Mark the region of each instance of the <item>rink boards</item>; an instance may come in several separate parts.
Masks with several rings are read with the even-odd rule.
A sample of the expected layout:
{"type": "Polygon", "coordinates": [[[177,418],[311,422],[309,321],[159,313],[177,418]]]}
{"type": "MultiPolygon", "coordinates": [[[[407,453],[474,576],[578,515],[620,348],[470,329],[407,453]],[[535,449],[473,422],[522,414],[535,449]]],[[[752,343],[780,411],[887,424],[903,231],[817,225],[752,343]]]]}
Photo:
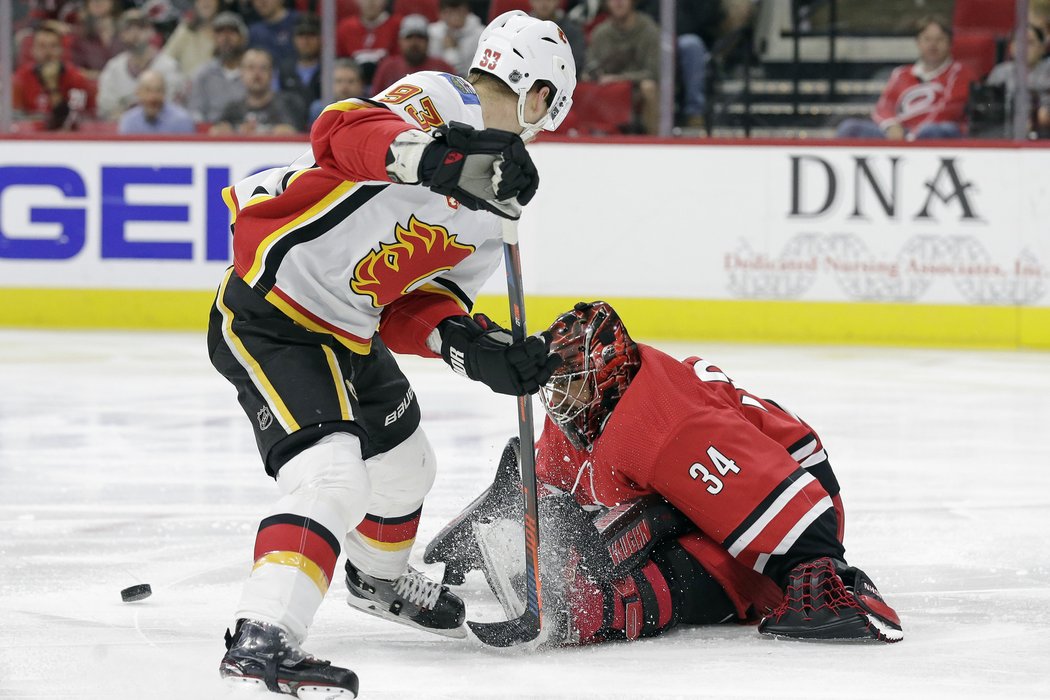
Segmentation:
{"type": "MultiPolygon", "coordinates": [[[[636,335],[656,338],[954,345],[1050,348],[1050,150],[1025,146],[875,147],[859,143],[757,142],[634,142],[542,142],[532,148],[543,181],[521,224],[522,258],[531,327],[539,327],[579,299],[605,298],[616,303],[636,335]]],[[[253,171],[289,162],[308,147],[302,142],[19,140],[0,141],[0,326],[201,329],[216,286],[229,262],[229,220],[220,190],[253,171]]],[[[479,307],[506,319],[503,274],[498,272],[486,285],[479,307]]]]}

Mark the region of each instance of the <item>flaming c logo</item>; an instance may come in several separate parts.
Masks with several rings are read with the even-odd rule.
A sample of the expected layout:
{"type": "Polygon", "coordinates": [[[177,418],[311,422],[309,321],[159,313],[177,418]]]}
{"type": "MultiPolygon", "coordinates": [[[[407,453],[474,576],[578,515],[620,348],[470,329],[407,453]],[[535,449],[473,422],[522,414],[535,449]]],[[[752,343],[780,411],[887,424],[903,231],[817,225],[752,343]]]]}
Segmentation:
{"type": "Polygon", "coordinates": [[[373,306],[380,307],[387,305],[408,292],[412,285],[437,273],[449,270],[472,253],[476,247],[458,243],[455,234],[449,234],[445,227],[420,222],[412,215],[406,227],[397,224],[395,230],[395,241],[391,243],[381,242],[379,250],[372,250],[356,264],[350,286],[354,292],[371,297],[373,306]]]}

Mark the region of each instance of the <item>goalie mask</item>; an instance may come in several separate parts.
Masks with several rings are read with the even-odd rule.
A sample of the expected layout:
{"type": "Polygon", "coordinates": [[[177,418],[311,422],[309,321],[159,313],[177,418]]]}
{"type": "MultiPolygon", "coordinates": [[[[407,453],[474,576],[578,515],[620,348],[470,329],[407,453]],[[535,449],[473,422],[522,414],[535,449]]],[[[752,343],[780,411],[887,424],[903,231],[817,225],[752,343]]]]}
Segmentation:
{"type": "Polygon", "coordinates": [[[589,448],[598,438],[612,411],[640,367],[640,353],[637,345],[630,337],[616,312],[605,301],[582,302],[556,320],[548,330],[551,337],[551,352],[559,355],[564,361],[541,390],[545,411],[579,449],[589,448]]]}

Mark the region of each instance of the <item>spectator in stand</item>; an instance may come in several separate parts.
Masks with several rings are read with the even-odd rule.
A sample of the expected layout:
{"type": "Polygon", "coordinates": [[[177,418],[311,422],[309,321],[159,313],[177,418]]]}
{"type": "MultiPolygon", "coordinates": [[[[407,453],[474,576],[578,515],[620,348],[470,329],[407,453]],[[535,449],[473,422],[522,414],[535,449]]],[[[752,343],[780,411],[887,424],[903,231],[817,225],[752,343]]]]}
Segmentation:
{"type": "Polygon", "coordinates": [[[585,58],[586,38],[581,24],[568,16],[561,8],[561,0],[530,0],[530,15],[538,19],[555,22],[562,30],[570,46],[577,69],[577,77],[581,77],[585,64],[585,58]]]}
{"type": "Polygon", "coordinates": [[[33,31],[31,49],[31,62],[23,64],[14,74],[12,88],[14,110],[22,116],[32,119],[42,119],[43,128],[50,130],[74,130],[81,120],[92,115],[95,108],[95,93],[94,84],[69,62],[63,60],[63,31],[61,23],[49,20],[38,24],[33,31]]]}
{"type": "Polygon", "coordinates": [[[321,88],[320,54],[321,50],[320,24],[316,14],[301,14],[297,21],[294,35],[295,59],[278,65],[278,82],[280,91],[298,94],[304,105],[309,105],[320,98],[321,88]]]}
{"type": "Polygon", "coordinates": [[[214,39],[212,21],[220,9],[220,0],[195,0],[193,9],[185,15],[163,47],[163,52],[175,59],[182,74],[186,76],[194,76],[202,66],[210,60],[214,52],[214,39]]]}
{"type": "Polygon", "coordinates": [[[635,88],[635,113],[644,133],[656,134],[658,129],[659,105],[660,36],[658,27],[652,18],[636,9],[634,0],[607,0],[606,7],[610,17],[595,27],[591,35],[587,53],[587,63],[584,73],[585,79],[602,83],[630,80],[635,88]]]}
{"type": "Polygon", "coordinates": [[[229,103],[243,100],[246,92],[241,76],[240,65],[247,44],[248,28],[240,16],[232,12],[221,12],[211,21],[215,45],[213,59],[202,67],[194,77],[190,94],[189,109],[194,119],[199,122],[213,123],[219,119],[223,111],[229,103]]]}
{"type": "MultiPolygon", "coordinates": [[[[691,0],[687,2],[678,2],[675,27],[677,35],[676,41],[678,73],[677,82],[681,87],[682,98],[678,108],[680,125],[691,128],[703,128],[706,104],[706,88],[707,68],[713,46],[727,17],[727,13],[723,0],[691,0]]],[[[648,0],[645,9],[650,16],[659,21],[660,0],[648,0]]]]}
{"type": "MultiPolygon", "coordinates": [[[[353,60],[348,58],[341,58],[336,60],[333,70],[333,97],[335,102],[358,97],[367,97],[361,69],[353,60]]],[[[310,105],[309,114],[309,123],[312,124],[324,109],[327,106],[322,99],[317,99],[310,105]]]]}
{"type": "Polygon", "coordinates": [[[337,54],[342,57],[351,57],[361,66],[367,89],[373,84],[373,76],[378,65],[387,55],[395,55],[398,51],[398,31],[401,17],[390,14],[386,9],[388,0],[357,0],[360,14],[340,21],[337,30],[337,54]]]}
{"type": "Polygon", "coordinates": [[[375,73],[373,86],[376,93],[392,85],[408,74],[421,71],[432,71],[454,73],[453,67],[442,59],[428,55],[429,36],[427,19],[423,15],[413,14],[404,17],[400,26],[398,43],[400,54],[383,59],[375,73]]]}
{"type": "Polygon", "coordinates": [[[159,72],[164,76],[167,87],[167,100],[174,100],[183,93],[184,81],[173,58],[158,52],[153,44],[154,34],[152,26],[140,10],[130,8],[121,15],[118,25],[121,41],[126,49],[108,61],[100,74],[98,86],[98,106],[101,118],[115,120],[134,103],[138,79],[142,72],[149,69],[159,72]]]}
{"type": "Polygon", "coordinates": [[[455,73],[466,78],[484,26],[481,19],[470,11],[469,0],[440,0],[439,8],[439,20],[429,25],[429,49],[430,55],[443,60],[453,67],[455,73]]]}
{"type": "Polygon", "coordinates": [[[951,53],[951,25],[942,17],[931,15],[918,21],[916,37],[919,59],[915,64],[902,66],[893,71],[870,119],[847,119],[839,125],[838,136],[842,138],[884,138],[892,140],[913,139],[957,138],[964,134],[967,126],[965,112],[970,86],[977,78],[971,69],[961,62],[953,60],[951,53]]]}
{"type": "MultiPolygon", "coordinates": [[[[1037,25],[1029,25],[1028,30],[1026,63],[1028,68],[1027,77],[1027,86],[1032,96],[1031,106],[1034,114],[1034,119],[1030,120],[1029,130],[1037,129],[1041,134],[1050,131],[1050,59],[1045,59],[1046,35],[1037,25]]],[[[1000,85],[1004,87],[1007,104],[1011,104],[1014,98],[1016,68],[1014,60],[1009,60],[996,65],[985,80],[986,85],[1000,85]]],[[[1014,43],[1010,42],[1010,54],[1015,56],[1014,43]]]]}
{"type": "Polygon", "coordinates": [[[210,133],[214,135],[226,135],[234,133],[242,135],[288,135],[305,131],[306,108],[295,94],[275,92],[273,88],[273,58],[263,49],[248,49],[244,54],[241,64],[241,78],[244,84],[246,94],[243,100],[229,103],[216,123],[212,126],[210,133]]]}
{"type": "Polygon", "coordinates": [[[72,46],[72,62],[79,67],[86,77],[96,80],[105,64],[122,50],[117,27],[118,6],[116,0],[86,0],[80,24],[74,28],[74,36],[72,46]]]}
{"type": "Polygon", "coordinates": [[[249,25],[249,48],[265,49],[277,64],[295,60],[295,49],[293,41],[294,31],[297,15],[295,11],[286,9],[282,0],[252,0],[251,4],[260,19],[249,25]]]}
{"type": "Polygon", "coordinates": [[[153,70],[146,70],[139,77],[136,94],[137,98],[137,105],[132,107],[121,116],[118,126],[118,134],[191,134],[195,132],[194,122],[189,113],[181,107],[167,101],[165,80],[162,74],[153,70]]]}

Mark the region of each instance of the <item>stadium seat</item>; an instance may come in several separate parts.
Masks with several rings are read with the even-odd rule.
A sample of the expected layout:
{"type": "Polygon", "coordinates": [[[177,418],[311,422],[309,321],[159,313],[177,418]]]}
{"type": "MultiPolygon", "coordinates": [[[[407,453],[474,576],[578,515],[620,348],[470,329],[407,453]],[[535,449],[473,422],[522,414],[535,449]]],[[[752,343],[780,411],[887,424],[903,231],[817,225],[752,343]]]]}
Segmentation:
{"type": "Polygon", "coordinates": [[[952,46],[953,57],[972,68],[978,77],[983,79],[990,72],[996,61],[997,44],[995,39],[992,35],[970,34],[961,34],[954,38],[952,46]]]}
{"type": "Polygon", "coordinates": [[[1000,37],[1013,33],[1015,14],[1015,3],[1007,0],[956,0],[952,23],[956,35],[983,34],[1000,37]]]}
{"type": "Polygon", "coordinates": [[[633,84],[629,81],[618,81],[602,85],[594,82],[582,82],[578,84],[573,96],[573,105],[558,133],[589,135],[616,134],[623,133],[632,120],[633,84]]]}
{"type": "Polygon", "coordinates": [[[394,0],[393,7],[393,14],[403,16],[411,14],[419,14],[425,16],[430,22],[434,22],[438,20],[439,10],[439,0],[394,0]]]}
{"type": "Polygon", "coordinates": [[[488,22],[490,22],[500,15],[508,11],[515,10],[520,10],[529,13],[531,9],[529,0],[492,0],[489,6],[488,22]]]}

